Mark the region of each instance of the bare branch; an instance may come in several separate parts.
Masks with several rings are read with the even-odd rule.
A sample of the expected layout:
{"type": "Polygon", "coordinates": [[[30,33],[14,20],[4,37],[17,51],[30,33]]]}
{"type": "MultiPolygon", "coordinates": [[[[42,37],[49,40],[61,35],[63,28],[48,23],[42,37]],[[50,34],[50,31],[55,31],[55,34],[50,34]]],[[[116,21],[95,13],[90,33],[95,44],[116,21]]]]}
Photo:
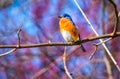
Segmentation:
{"type": "MultiPolygon", "coordinates": [[[[32,79],[36,79],[40,76],[44,74],[46,72],[52,67],[56,64],[55,63],[62,61],[62,58],[64,57],[60,56],[56,59],[56,60],[51,63],[46,67],[37,72],[32,78],[32,79]]],[[[67,52],[69,52],[67,56],[71,56],[72,52],[73,52],[77,49],[72,49],[67,52]]]]}
{"type": "Polygon", "coordinates": [[[108,75],[108,79],[113,79],[111,68],[110,62],[109,61],[106,55],[105,55],[103,59],[106,65],[106,67],[108,75]]]}
{"type": "MultiPolygon", "coordinates": [[[[88,38],[77,42],[76,43],[66,42],[68,43],[58,42],[45,43],[33,44],[26,45],[24,44],[25,45],[21,44],[20,47],[17,46],[19,45],[0,45],[0,48],[19,48],[19,49],[22,48],[32,48],[37,47],[50,46],[67,46],[80,45],[82,43],[84,43],[96,40],[104,38],[111,38],[112,37],[112,33],[110,34],[106,34],[101,36],[93,37],[88,38]]],[[[117,32],[115,36],[116,37],[120,36],[120,32],[117,32]]]]}
{"type": "Polygon", "coordinates": [[[2,54],[0,54],[0,56],[4,56],[16,51],[17,48],[15,48],[11,50],[2,54]]]}
{"type": "Polygon", "coordinates": [[[89,56],[89,60],[91,60],[95,54],[96,50],[97,52],[98,46],[98,45],[102,45],[101,44],[106,42],[112,39],[113,38],[109,38],[107,39],[102,42],[95,44],[94,43],[95,49],[91,55],[89,56]]]}
{"type": "Polygon", "coordinates": [[[113,38],[109,38],[101,42],[96,44],[97,45],[99,45],[108,41],[112,39],[113,38]]]}
{"type": "Polygon", "coordinates": [[[70,79],[73,79],[69,71],[68,70],[66,60],[67,62],[66,57],[67,59],[66,49],[66,45],[65,47],[63,57],[64,68],[67,75],[70,79]]]}
{"type": "Polygon", "coordinates": [[[21,29],[23,25],[22,23],[20,26],[20,27],[17,32],[18,38],[18,43],[17,47],[15,47],[11,50],[2,54],[0,54],[0,56],[4,56],[9,54],[17,50],[18,47],[19,49],[20,45],[20,35],[21,29]]]}
{"type": "MultiPolygon", "coordinates": [[[[85,19],[88,23],[93,31],[96,35],[96,36],[100,36],[99,35],[96,30],[95,30],[93,26],[83,11],[77,1],[78,0],[74,0],[74,1],[80,12],[81,12],[85,19]]],[[[111,53],[105,44],[106,43],[102,43],[103,46],[106,52],[109,56],[114,64],[120,73],[120,69],[117,63],[113,57],[111,53]]],[[[115,34],[112,34],[112,37],[116,36],[117,25],[116,27],[115,25],[115,34]]],[[[103,40],[101,39],[98,40],[101,42],[103,42],[103,40]]],[[[118,17],[118,14],[117,15],[118,17]]],[[[114,33],[114,32],[113,31],[113,33],[114,33]]]]}
{"type": "Polygon", "coordinates": [[[101,44],[106,42],[112,39],[113,38],[109,38],[107,39],[102,42],[95,44],[94,43],[95,49],[91,55],[90,55],[89,59],[91,60],[95,54],[96,50],[97,52],[98,46],[98,45],[102,45],[101,44]]]}
{"type": "Polygon", "coordinates": [[[18,47],[20,47],[20,35],[21,29],[23,25],[24,24],[21,24],[17,32],[18,38],[18,47]]]}
{"type": "Polygon", "coordinates": [[[116,33],[118,28],[119,19],[118,15],[119,17],[117,7],[113,0],[109,0],[109,1],[113,6],[115,11],[115,15],[116,19],[114,28],[113,33],[113,37],[116,33]]]}
{"type": "Polygon", "coordinates": [[[89,56],[89,60],[91,60],[95,54],[96,50],[97,52],[98,46],[99,45],[95,44],[94,43],[95,49],[91,55],[89,56]]]}

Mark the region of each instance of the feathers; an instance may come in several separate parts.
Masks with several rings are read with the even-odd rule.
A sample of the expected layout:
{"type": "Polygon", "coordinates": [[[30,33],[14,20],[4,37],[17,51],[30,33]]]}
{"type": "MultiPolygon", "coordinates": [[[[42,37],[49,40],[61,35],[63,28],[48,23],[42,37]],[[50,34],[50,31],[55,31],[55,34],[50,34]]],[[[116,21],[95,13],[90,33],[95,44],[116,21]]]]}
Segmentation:
{"type": "MultiPolygon", "coordinates": [[[[69,16],[71,15],[65,14],[63,16],[59,16],[60,20],[59,23],[60,27],[60,31],[62,35],[65,40],[65,41],[70,42],[76,42],[80,40],[81,40],[80,37],[79,32],[72,20],[73,19],[69,16]]],[[[82,44],[81,47],[81,48],[84,53],[86,51],[84,47],[83,46],[82,44]]]]}

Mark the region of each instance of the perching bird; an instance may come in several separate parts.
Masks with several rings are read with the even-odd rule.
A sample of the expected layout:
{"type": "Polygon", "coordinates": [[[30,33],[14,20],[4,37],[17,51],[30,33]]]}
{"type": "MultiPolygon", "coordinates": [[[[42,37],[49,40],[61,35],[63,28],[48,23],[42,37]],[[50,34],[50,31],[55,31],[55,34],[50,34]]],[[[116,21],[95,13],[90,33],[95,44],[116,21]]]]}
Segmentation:
{"type": "MultiPolygon", "coordinates": [[[[60,20],[59,23],[60,27],[60,31],[62,35],[65,40],[65,41],[70,42],[76,42],[81,40],[80,37],[78,30],[75,25],[73,21],[72,20],[71,16],[67,14],[63,14],[65,15],[59,16],[60,20]]],[[[83,52],[87,52],[86,51],[82,44],[80,46],[83,52]]]]}

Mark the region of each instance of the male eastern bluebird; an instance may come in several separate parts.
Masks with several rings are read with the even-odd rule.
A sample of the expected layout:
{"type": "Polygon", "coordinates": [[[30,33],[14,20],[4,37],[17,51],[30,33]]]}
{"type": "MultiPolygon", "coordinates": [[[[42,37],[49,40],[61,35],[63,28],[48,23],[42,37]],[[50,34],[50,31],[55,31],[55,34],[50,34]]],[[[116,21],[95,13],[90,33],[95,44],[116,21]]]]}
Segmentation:
{"type": "MultiPolygon", "coordinates": [[[[62,35],[65,40],[65,41],[70,42],[76,42],[81,40],[80,37],[78,30],[75,25],[73,21],[72,20],[71,16],[67,14],[63,14],[65,15],[59,16],[60,20],[59,23],[60,27],[60,31],[62,35]]],[[[80,46],[83,52],[87,52],[86,51],[82,44],[80,46]]]]}

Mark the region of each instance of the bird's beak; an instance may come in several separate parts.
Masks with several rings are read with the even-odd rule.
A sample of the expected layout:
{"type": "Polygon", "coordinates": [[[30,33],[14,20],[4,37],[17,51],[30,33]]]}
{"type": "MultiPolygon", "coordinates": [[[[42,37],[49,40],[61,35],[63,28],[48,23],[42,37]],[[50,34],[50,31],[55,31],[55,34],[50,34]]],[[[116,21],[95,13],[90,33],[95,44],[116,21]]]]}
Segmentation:
{"type": "Polygon", "coordinates": [[[62,18],[64,16],[59,15],[58,18],[62,18]]]}

